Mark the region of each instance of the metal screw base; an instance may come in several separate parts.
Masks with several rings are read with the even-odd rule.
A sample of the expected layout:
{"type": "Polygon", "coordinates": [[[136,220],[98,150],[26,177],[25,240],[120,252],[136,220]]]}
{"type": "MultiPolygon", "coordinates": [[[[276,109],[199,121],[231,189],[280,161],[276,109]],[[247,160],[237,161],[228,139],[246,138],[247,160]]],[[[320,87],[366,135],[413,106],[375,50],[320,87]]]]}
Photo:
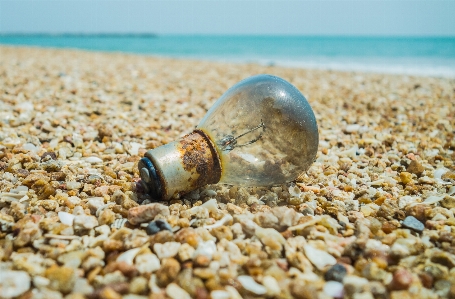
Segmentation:
{"type": "Polygon", "coordinates": [[[141,183],[147,193],[151,195],[153,199],[157,200],[161,200],[163,196],[162,193],[162,189],[161,182],[158,176],[155,168],[152,162],[148,158],[144,157],[139,161],[138,166],[140,173],[141,179],[142,179],[141,183]]]}

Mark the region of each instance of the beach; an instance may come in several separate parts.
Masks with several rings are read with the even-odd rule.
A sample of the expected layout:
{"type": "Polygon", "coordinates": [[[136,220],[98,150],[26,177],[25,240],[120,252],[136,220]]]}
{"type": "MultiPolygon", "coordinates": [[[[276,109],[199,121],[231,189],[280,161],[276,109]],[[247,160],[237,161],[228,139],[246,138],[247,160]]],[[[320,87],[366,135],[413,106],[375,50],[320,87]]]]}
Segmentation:
{"type": "Polygon", "coordinates": [[[338,71],[155,57],[126,54],[0,46],[0,294],[5,298],[213,298],[455,298],[455,79],[338,71]],[[248,188],[218,184],[206,186],[169,202],[155,202],[140,188],[137,164],[147,150],[170,142],[192,131],[211,106],[227,89],[243,79],[258,74],[271,74],[289,81],[303,93],[314,110],[319,128],[319,150],[313,165],[295,181],[280,186],[248,188]]]}

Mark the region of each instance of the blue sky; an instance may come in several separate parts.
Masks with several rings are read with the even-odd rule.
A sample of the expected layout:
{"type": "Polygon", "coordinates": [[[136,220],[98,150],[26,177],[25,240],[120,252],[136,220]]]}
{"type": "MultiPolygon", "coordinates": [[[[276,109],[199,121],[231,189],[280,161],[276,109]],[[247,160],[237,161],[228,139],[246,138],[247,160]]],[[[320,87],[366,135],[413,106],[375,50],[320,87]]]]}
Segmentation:
{"type": "Polygon", "coordinates": [[[455,36],[455,0],[443,1],[439,0],[425,1],[386,0],[378,1],[369,0],[361,1],[291,1],[287,0],[267,1],[240,1],[236,0],[186,1],[177,0],[155,1],[120,0],[116,1],[102,0],[56,0],[52,1],[38,0],[29,1],[15,0],[0,0],[0,33],[139,33],[150,32],[160,34],[204,34],[321,35],[427,36],[455,36]]]}

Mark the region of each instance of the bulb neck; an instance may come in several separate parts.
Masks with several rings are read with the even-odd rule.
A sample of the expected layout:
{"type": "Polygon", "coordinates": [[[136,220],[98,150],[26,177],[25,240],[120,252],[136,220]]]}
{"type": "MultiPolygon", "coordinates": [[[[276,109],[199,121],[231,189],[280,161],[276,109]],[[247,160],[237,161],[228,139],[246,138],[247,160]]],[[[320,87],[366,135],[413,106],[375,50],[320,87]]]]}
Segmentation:
{"type": "Polygon", "coordinates": [[[178,140],[151,150],[147,151],[139,163],[139,169],[143,185],[147,192],[156,200],[168,200],[182,194],[187,193],[205,185],[218,183],[221,177],[221,164],[220,157],[211,139],[202,130],[194,130],[194,131],[178,140]]]}

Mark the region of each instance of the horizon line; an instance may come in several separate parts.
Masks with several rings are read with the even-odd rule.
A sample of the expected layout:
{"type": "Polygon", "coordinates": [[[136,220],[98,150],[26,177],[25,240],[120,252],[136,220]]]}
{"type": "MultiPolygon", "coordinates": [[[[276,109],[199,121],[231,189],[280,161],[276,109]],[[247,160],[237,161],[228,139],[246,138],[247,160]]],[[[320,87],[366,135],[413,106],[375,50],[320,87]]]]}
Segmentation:
{"type": "Polygon", "coordinates": [[[0,37],[10,36],[11,37],[15,36],[28,37],[142,37],[153,38],[165,36],[183,36],[187,37],[192,36],[214,36],[218,37],[222,36],[249,37],[316,37],[339,38],[455,38],[455,35],[418,35],[414,34],[410,35],[389,35],[373,34],[369,35],[347,34],[263,34],[241,33],[228,33],[230,34],[222,33],[171,33],[161,34],[150,32],[124,32],[126,33],[118,32],[95,32],[91,33],[85,32],[63,32],[59,33],[43,32],[0,32],[0,37]]]}

